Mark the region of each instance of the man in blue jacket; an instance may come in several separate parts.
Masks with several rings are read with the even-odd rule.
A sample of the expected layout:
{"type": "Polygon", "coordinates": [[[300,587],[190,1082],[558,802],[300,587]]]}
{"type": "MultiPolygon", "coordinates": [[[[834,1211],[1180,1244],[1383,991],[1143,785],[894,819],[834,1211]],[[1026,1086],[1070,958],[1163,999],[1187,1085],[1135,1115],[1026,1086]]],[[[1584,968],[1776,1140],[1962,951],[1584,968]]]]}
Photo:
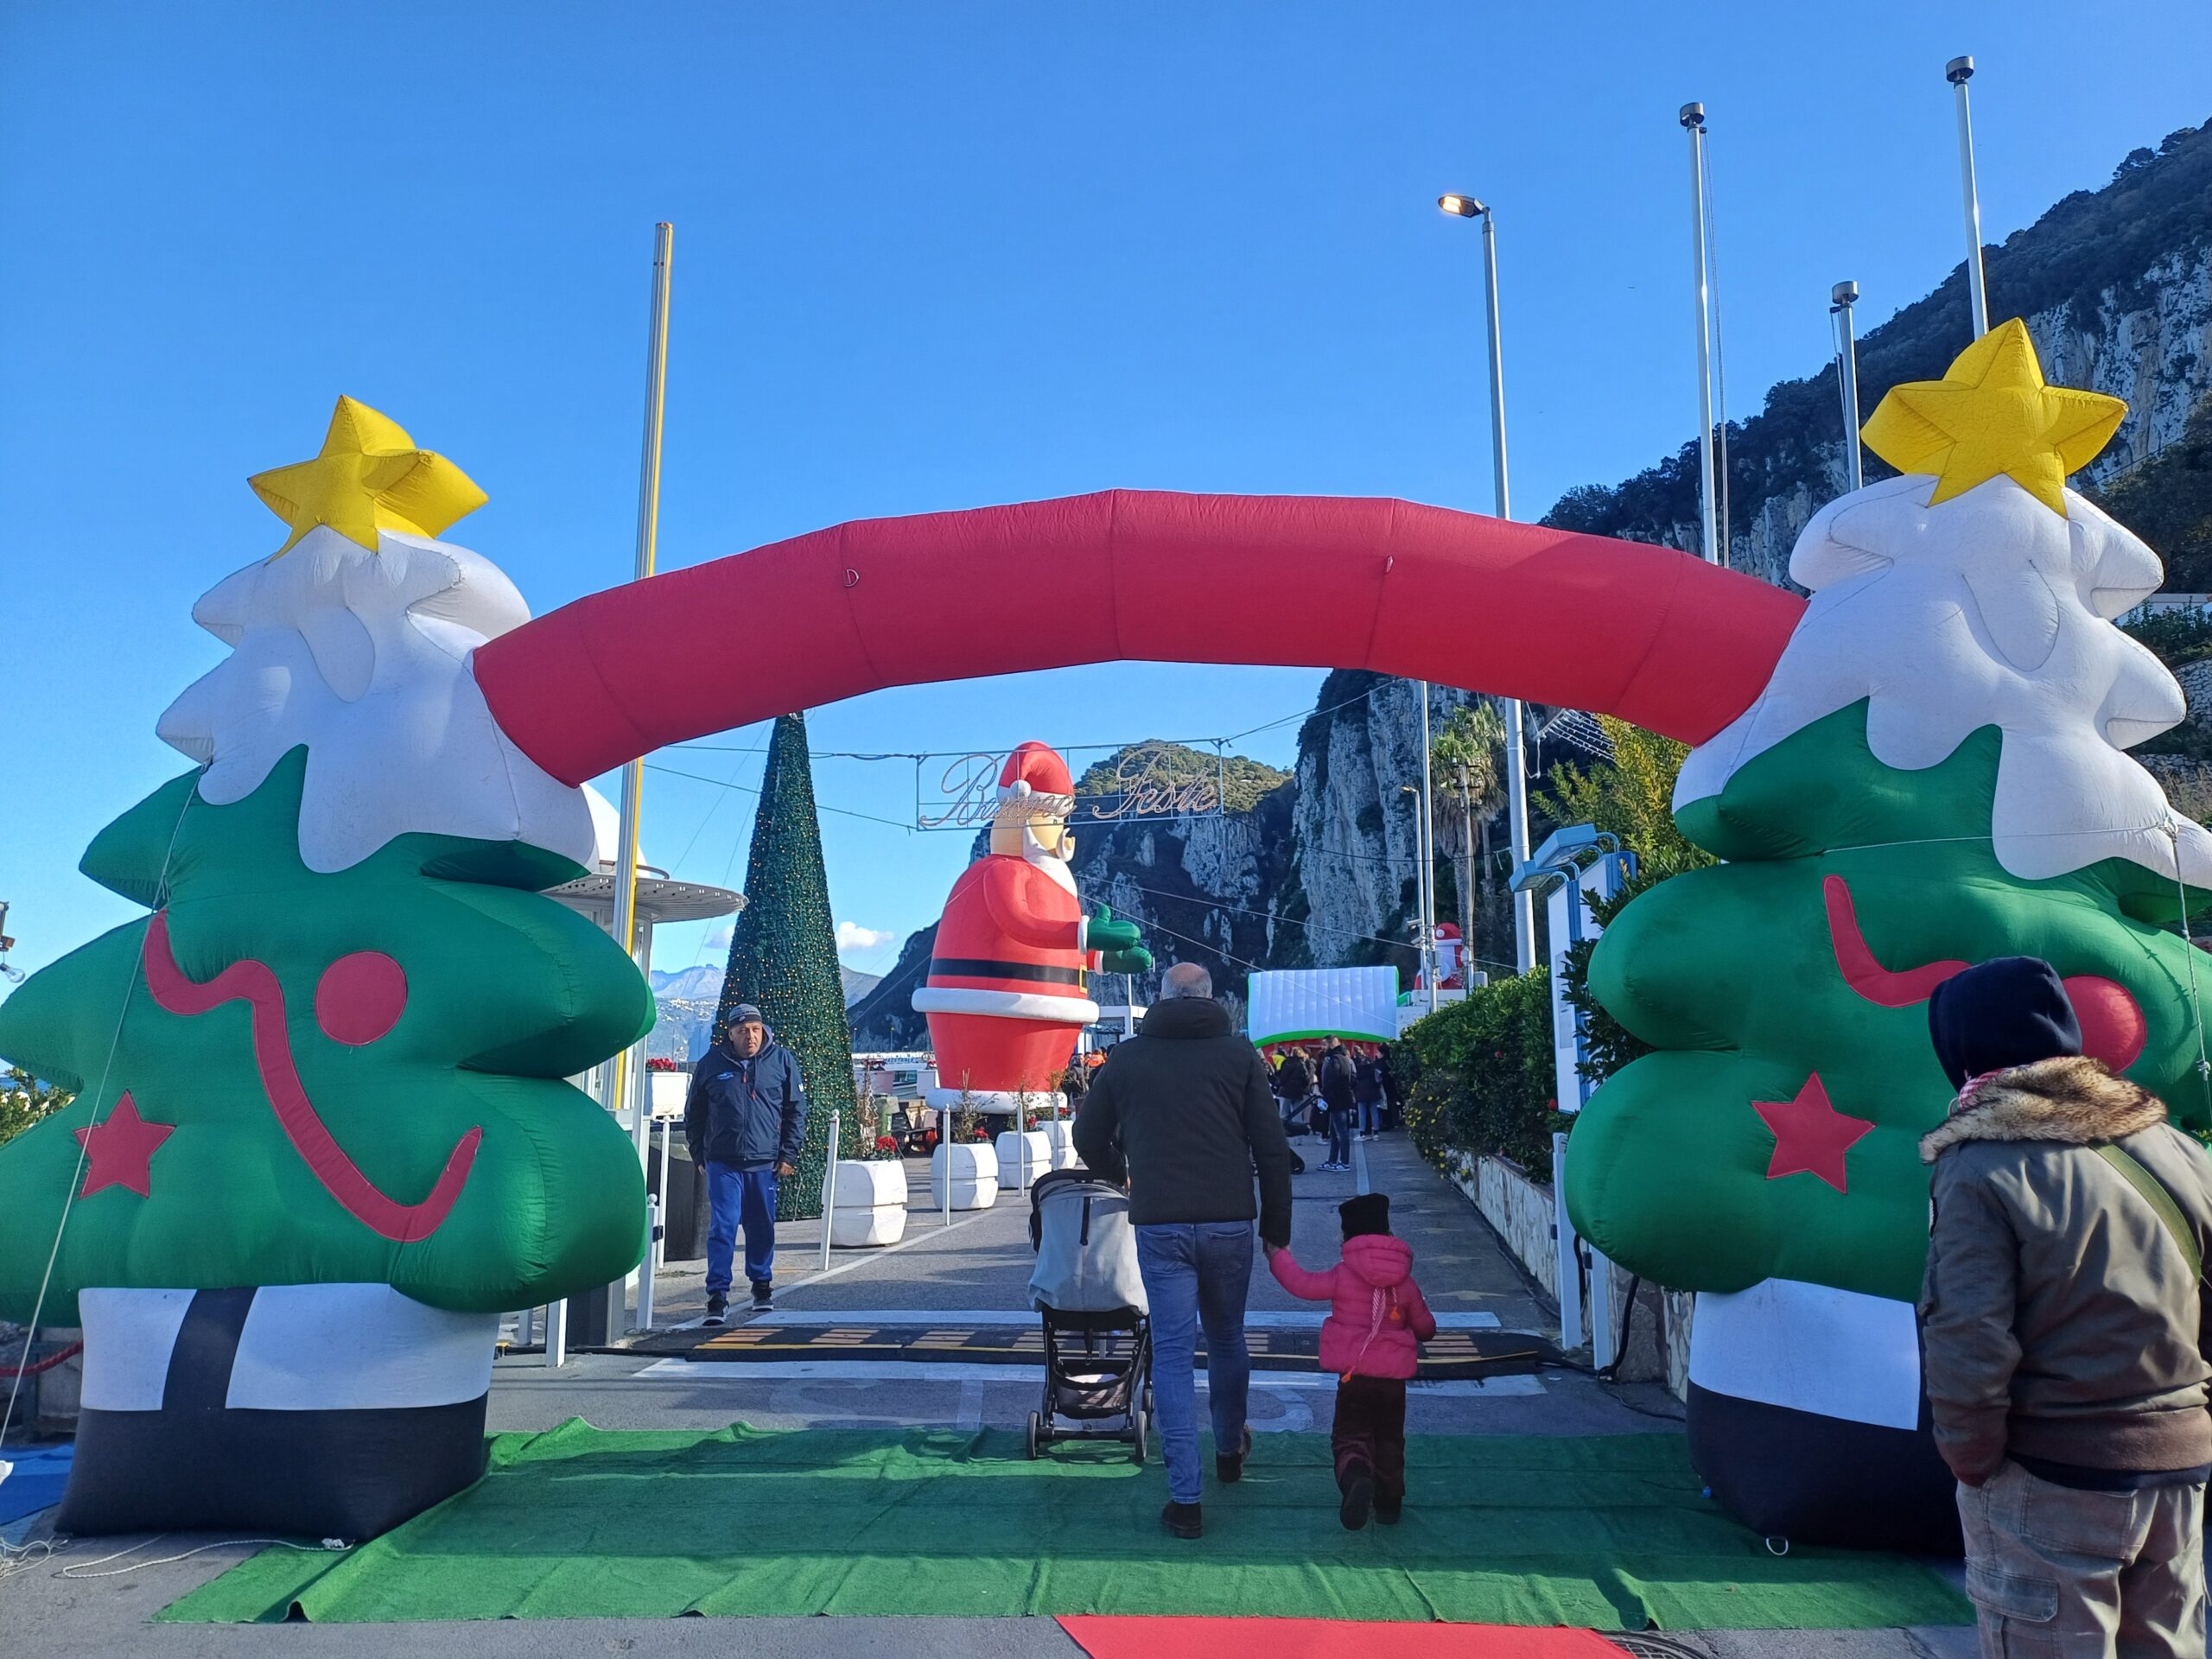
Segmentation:
{"type": "Polygon", "coordinates": [[[710,1214],[707,1261],[707,1325],[721,1325],[726,1319],[736,1233],[741,1225],[745,1240],[745,1267],[755,1312],[772,1307],[772,1275],[779,1179],[793,1174],[802,1141],[807,1106],[799,1065],[791,1051],[775,1041],[757,1006],[740,1003],[731,1013],[727,1033],[695,1066],[686,1103],[685,1134],[693,1160],[707,1171],[710,1214]]]}

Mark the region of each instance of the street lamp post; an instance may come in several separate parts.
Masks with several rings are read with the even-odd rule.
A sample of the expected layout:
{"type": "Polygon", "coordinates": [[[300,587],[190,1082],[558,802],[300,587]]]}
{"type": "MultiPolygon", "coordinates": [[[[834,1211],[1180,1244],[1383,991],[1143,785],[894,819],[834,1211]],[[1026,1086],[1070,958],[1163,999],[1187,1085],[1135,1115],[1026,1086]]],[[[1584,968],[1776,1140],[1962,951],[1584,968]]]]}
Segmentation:
{"type": "Polygon", "coordinates": [[[1863,485],[1863,472],[1859,433],[1861,423],[1855,355],[1854,308],[1859,291],[1855,281],[1845,280],[1833,285],[1831,315],[1840,320],[1838,353],[1839,381],[1843,426],[1847,490],[1856,492],[1863,485]]]}
{"type": "Polygon", "coordinates": [[[1987,332],[1988,321],[1967,83],[1975,73],[1973,57],[1962,54],[1948,61],[1945,71],[1947,81],[1955,87],[1965,227],[1967,242],[1966,266],[1973,335],[1977,340],[1987,332]]]}
{"type": "MultiPolygon", "coordinates": [[[[1439,207],[1450,215],[1482,220],[1483,227],[1496,516],[1510,520],[1510,512],[1494,215],[1485,203],[1468,196],[1449,193],[1439,198],[1439,207]]],[[[1529,857],[1526,766],[1522,705],[1517,698],[1502,700],[1506,733],[1509,838],[1516,868],[1529,857]]],[[[1512,896],[1517,971],[1528,972],[1535,961],[1534,899],[1531,894],[1518,892],[1512,896]]],[[[1472,938],[1464,941],[1463,949],[1472,952],[1472,938]]]]}

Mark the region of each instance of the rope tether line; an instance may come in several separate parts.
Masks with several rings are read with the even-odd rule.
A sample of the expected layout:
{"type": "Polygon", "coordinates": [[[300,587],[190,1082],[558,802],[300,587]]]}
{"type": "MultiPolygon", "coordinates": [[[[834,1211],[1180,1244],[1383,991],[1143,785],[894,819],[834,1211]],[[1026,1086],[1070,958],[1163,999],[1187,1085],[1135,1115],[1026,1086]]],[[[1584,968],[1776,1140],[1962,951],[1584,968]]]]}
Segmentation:
{"type": "MultiPolygon", "coordinates": [[[[0,1433],[12,1421],[24,1376],[28,1373],[30,1349],[41,1317],[67,1226],[80,1187],[92,1137],[89,1132],[79,1136],[79,1147],[25,1332],[21,1357],[14,1371],[6,1410],[0,1413],[0,1433]]],[[[105,1096],[131,1000],[142,976],[142,955],[135,950],[129,955],[130,976],[124,988],[99,1079],[92,1095],[95,1106],[86,1130],[96,1129],[116,1103],[111,1099],[104,1111],[96,1104],[105,1096]]],[[[184,797],[167,844],[156,884],[154,909],[157,915],[168,903],[168,879],[182,823],[197,793],[197,779],[184,797]]]]}

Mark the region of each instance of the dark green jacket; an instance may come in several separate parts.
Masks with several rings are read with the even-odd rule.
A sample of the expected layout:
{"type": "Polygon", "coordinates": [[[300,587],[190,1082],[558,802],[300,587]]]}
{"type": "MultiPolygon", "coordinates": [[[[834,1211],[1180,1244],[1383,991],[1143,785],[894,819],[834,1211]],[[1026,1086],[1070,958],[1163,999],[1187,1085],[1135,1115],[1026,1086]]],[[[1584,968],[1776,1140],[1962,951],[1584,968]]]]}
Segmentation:
{"type": "Polygon", "coordinates": [[[2212,1238],[2212,1162],[2191,1139],[2169,1125],[2162,1103],[2092,1059],[2063,1057],[1996,1072],[1980,1081],[1944,1123],[1922,1139],[1922,1157],[1932,1166],[1932,1235],[1921,1311],[1925,1382],[1938,1449],[1961,1479],[1979,1485],[2011,1454],[2102,1471],[2171,1471],[2212,1463],[2212,1418],[2207,1415],[2205,1292],[2155,1208],[2094,1148],[2108,1142],[2133,1155],[2172,1196],[2202,1254],[2212,1238]]]}
{"type": "Polygon", "coordinates": [[[1178,998],[1154,1004],[1136,1034],[1116,1046],[1095,1077],[1074,1122],[1075,1149],[1092,1172],[1130,1185],[1130,1222],[1136,1225],[1257,1220],[1266,1243],[1288,1247],[1293,1157],[1273,1102],[1265,1064],[1253,1046],[1232,1032],[1225,1008],[1211,1000],[1178,998]]]}

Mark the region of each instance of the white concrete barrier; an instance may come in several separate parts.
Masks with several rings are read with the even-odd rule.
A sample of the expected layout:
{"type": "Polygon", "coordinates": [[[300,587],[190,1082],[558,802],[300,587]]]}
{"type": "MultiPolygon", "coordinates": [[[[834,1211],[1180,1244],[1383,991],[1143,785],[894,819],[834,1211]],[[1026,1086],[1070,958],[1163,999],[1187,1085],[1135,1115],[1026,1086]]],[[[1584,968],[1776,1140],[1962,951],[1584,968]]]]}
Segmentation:
{"type": "Polygon", "coordinates": [[[1056,1170],[1077,1166],[1080,1161],[1072,1142],[1072,1119],[1047,1120],[1040,1124],[1039,1132],[1045,1136],[1050,1149],[1050,1167],[1056,1170]]]}
{"type": "Polygon", "coordinates": [[[1009,1131],[1000,1134],[996,1140],[997,1179],[1001,1191],[1024,1192],[1041,1175],[1053,1167],[1052,1145],[1042,1130],[1022,1133],[1009,1131]]]}
{"type": "Polygon", "coordinates": [[[956,1142],[950,1145],[941,1144],[931,1154],[931,1205],[942,1211],[947,1207],[948,1166],[950,1169],[950,1208],[956,1210],[979,1210],[994,1206],[998,1191],[998,1160],[990,1144],[956,1142]]]}
{"type": "Polygon", "coordinates": [[[830,1243],[836,1249],[871,1248],[896,1243],[902,1238],[906,1219],[907,1185],[903,1164],[896,1160],[841,1160],[836,1168],[830,1243]]]}

